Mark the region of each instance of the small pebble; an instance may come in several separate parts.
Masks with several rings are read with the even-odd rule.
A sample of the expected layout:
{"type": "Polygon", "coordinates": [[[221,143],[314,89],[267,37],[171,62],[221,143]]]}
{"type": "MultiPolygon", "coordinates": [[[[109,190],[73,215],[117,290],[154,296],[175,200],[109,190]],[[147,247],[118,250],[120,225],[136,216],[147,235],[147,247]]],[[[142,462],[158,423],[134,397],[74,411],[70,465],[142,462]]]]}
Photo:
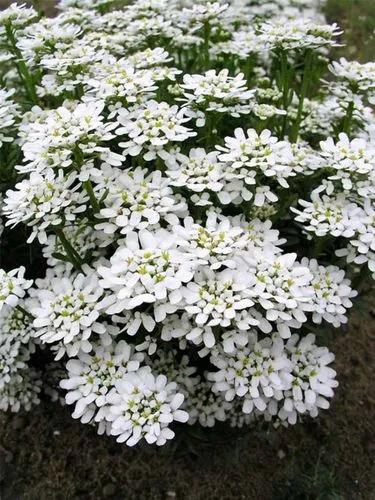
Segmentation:
{"type": "Polygon", "coordinates": [[[113,496],[116,492],[116,486],[112,483],[107,483],[103,488],[103,496],[105,497],[109,497],[113,496]]]}

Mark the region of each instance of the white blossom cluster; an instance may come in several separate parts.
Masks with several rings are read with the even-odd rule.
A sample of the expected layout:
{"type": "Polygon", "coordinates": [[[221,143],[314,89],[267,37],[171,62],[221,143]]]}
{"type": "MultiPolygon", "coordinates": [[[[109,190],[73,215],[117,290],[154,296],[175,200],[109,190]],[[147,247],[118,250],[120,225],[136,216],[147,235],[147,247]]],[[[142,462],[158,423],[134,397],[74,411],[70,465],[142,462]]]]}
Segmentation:
{"type": "Polygon", "coordinates": [[[20,300],[16,307],[8,305],[3,306],[0,313],[0,406],[1,410],[5,411],[9,410],[13,412],[17,412],[21,409],[26,410],[30,410],[33,405],[39,403],[39,395],[42,383],[40,373],[29,365],[30,360],[36,348],[33,338],[34,329],[31,321],[23,306],[27,308],[27,301],[20,300]]]}
{"type": "Polygon", "coordinates": [[[358,292],[375,271],[375,122],[371,105],[374,101],[375,77],[374,64],[331,60],[328,50],[338,44],[339,26],[327,24],[316,0],[251,1],[136,0],[129,2],[62,0],[55,18],[40,17],[34,9],[14,4],[0,13],[0,142],[2,239],[4,262],[0,271],[0,409],[18,411],[37,403],[42,389],[57,402],[64,395],[73,417],[133,447],[141,440],[161,446],[173,437],[180,424],[211,426],[225,422],[236,428],[262,420],[288,425],[327,409],[337,383],[331,351],[319,345],[311,331],[344,325],[358,292]]]}
{"type": "Polygon", "coordinates": [[[14,139],[13,133],[12,133],[15,128],[15,124],[19,116],[19,106],[9,98],[14,94],[14,90],[7,91],[3,89],[0,89],[0,147],[7,142],[12,142],[14,139]]]}
{"type": "Polygon", "coordinates": [[[298,414],[308,413],[311,417],[316,417],[320,408],[329,408],[329,401],[325,398],[332,398],[334,389],[337,385],[335,378],[336,372],[328,366],[333,361],[334,357],[325,347],[319,348],[314,343],[315,338],[313,334],[309,334],[301,340],[295,334],[285,345],[280,338],[266,339],[259,342],[255,338],[250,348],[239,349],[233,356],[224,355],[219,351],[213,353],[211,360],[212,364],[217,367],[218,371],[210,373],[208,378],[214,382],[212,391],[224,393],[226,401],[231,401],[236,397],[240,398],[243,403],[242,411],[248,415],[256,409],[261,412],[265,412],[265,418],[277,417],[292,424],[296,422],[298,414]]]}
{"type": "Polygon", "coordinates": [[[331,72],[335,77],[335,83],[331,85],[333,92],[341,98],[346,96],[346,99],[353,99],[357,96],[365,96],[372,104],[375,99],[375,85],[374,81],[375,71],[375,64],[372,62],[362,64],[357,61],[348,61],[344,58],[340,58],[340,60],[332,62],[329,68],[331,72]]]}

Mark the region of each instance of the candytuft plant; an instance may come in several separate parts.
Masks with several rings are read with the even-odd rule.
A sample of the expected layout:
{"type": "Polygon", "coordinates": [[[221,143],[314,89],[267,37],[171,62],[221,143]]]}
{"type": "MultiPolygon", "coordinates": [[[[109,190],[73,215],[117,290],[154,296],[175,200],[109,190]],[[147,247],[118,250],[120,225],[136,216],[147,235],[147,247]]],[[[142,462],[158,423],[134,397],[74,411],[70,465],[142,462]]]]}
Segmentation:
{"type": "Polygon", "coordinates": [[[340,42],[339,26],[326,24],[318,2],[299,0],[214,2],[185,0],[88,1],[62,0],[55,18],[46,18],[29,6],[15,4],[0,13],[0,167],[3,264],[0,270],[0,409],[17,412],[38,403],[42,393],[72,406],[72,416],[131,446],[143,439],[161,446],[174,437],[174,422],[211,427],[220,421],[237,428],[262,419],[276,426],[294,424],[327,408],[338,384],[333,366],[334,356],[314,335],[327,325],[338,328],[346,322],[352,300],[375,273],[375,122],[370,105],[375,103],[375,64],[330,59],[330,49],[340,42]]]}

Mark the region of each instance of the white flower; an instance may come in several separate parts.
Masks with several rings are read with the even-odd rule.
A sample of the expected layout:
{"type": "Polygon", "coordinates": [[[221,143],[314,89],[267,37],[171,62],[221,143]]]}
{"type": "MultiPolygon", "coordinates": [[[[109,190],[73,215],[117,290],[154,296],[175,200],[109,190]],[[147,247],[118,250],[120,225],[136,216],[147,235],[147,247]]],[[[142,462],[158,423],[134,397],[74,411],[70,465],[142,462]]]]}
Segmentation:
{"type": "Polygon", "coordinates": [[[348,319],[346,315],[346,310],[352,307],[352,303],[350,299],[356,296],[357,292],[351,289],[349,279],[345,279],[345,272],[337,267],[332,265],[327,267],[319,265],[315,259],[308,260],[307,258],[303,258],[301,264],[309,268],[313,276],[311,283],[314,293],[313,301],[314,307],[312,319],[316,323],[321,323],[323,319],[338,328],[342,323],[347,323],[348,319]]]}
{"type": "Polygon", "coordinates": [[[27,364],[34,349],[34,347],[31,341],[31,336],[33,329],[29,319],[21,310],[15,309],[5,306],[0,313],[0,390],[13,381],[15,376],[19,371],[27,368],[27,364]]]}
{"type": "Polygon", "coordinates": [[[0,11],[0,35],[4,35],[5,30],[5,26],[10,24],[14,30],[18,30],[23,28],[33,21],[37,19],[38,15],[37,11],[32,7],[28,7],[24,4],[20,5],[13,3],[6,9],[0,11]]]}
{"type": "Polygon", "coordinates": [[[302,223],[306,231],[314,233],[318,236],[325,236],[329,234],[335,237],[342,236],[348,238],[353,237],[356,232],[362,228],[363,224],[363,220],[365,217],[364,210],[356,204],[349,201],[343,193],[340,193],[336,196],[330,196],[324,195],[320,197],[319,193],[315,191],[311,196],[311,202],[303,200],[298,200],[304,210],[299,210],[292,207],[291,210],[297,214],[296,221],[302,223]]]}
{"type": "Polygon", "coordinates": [[[142,343],[136,345],[135,348],[137,352],[142,352],[146,351],[148,355],[148,356],[152,356],[156,353],[158,345],[157,343],[157,339],[154,337],[149,336],[151,335],[146,335],[142,343]]]}
{"type": "Polygon", "coordinates": [[[209,373],[209,379],[214,382],[212,389],[215,392],[224,392],[226,401],[231,401],[237,396],[244,398],[243,407],[243,413],[250,413],[256,408],[261,411],[265,411],[269,399],[274,397],[276,392],[285,390],[290,387],[290,363],[284,351],[283,341],[279,338],[273,340],[269,338],[259,341],[255,338],[250,346],[238,349],[231,355],[218,350],[212,354],[210,361],[219,371],[209,373]]]}
{"type": "Polygon", "coordinates": [[[218,147],[219,150],[225,153],[220,155],[220,160],[231,163],[232,167],[239,169],[245,166],[253,168],[260,166],[264,163],[266,168],[271,162],[274,166],[276,163],[274,145],[278,144],[278,139],[270,134],[270,130],[264,130],[259,136],[254,129],[250,129],[245,132],[240,127],[234,130],[234,137],[225,137],[225,147],[218,147]]]}
{"type": "Polygon", "coordinates": [[[246,248],[248,243],[246,231],[240,224],[237,225],[233,223],[232,218],[219,216],[214,212],[208,212],[205,226],[196,223],[189,217],[184,219],[184,226],[176,225],[173,226],[173,231],[177,236],[179,245],[186,251],[194,254],[198,257],[208,261],[212,269],[219,269],[223,266],[233,268],[237,267],[233,258],[246,248]]]}
{"type": "Polygon", "coordinates": [[[356,247],[350,243],[344,248],[339,249],[335,252],[338,257],[346,257],[346,260],[349,264],[354,263],[360,265],[367,264],[368,268],[372,274],[372,278],[375,279],[375,252],[370,250],[365,254],[359,254],[356,247]]]}
{"type": "Polygon", "coordinates": [[[252,298],[264,311],[265,318],[271,322],[276,322],[277,329],[282,338],[288,338],[290,334],[290,327],[299,327],[308,320],[304,312],[311,310],[311,300],[313,292],[310,286],[312,275],[308,267],[301,266],[296,260],[296,254],[292,253],[288,254],[276,255],[269,249],[262,251],[255,249],[253,255],[249,255],[246,259],[255,279],[255,284],[251,292],[252,298]]]}
{"type": "Polygon", "coordinates": [[[220,22],[224,16],[226,10],[228,9],[229,5],[228,3],[224,4],[217,2],[209,2],[205,3],[201,3],[193,4],[190,8],[186,8],[182,10],[181,16],[181,20],[188,25],[194,26],[199,25],[206,23],[213,25],[220,24],[220,22]]]}
{"type": "Polygon", "coordinates": [[[176,391],[176,386],[174,382],[168,383],[167,378],[163,375],[154,376],[146,366],[134,373],[128,373],[115,383],[115,389],[107,397],[110,412],[107,418],[111,421],[111,434],[117,436],[117,442],[125,442],[129,446],[135,445],[143,438],[150,444],[155,443],[159,446],[164,444],[175,435],[169,426],[173,421],[186,422],[189,415],[184,411],[179,409],[183,402],[184,396],[176,391]]]}
{"type": "Polygon", "coordinates": [[[336,78],[338,87],[335,87],[335,82],[330,87],[332,91],[338,90],[340,91],[349,92],[349,96],[363,94],[372,99],[375,95],[375,63],[373,62],[362,64],[357,61],[348,61],[343,57],[338,61],[333,61],[329,66],[330,70],[336,78]]]}
{"type": "Polygon", "coordinates": [[[328,351],[327,347],[318,347],[314,344],[315,338],[314,334],[309,334],[300,340],[298,335],[293,335],[286,345],[286,350],[293,366],[291,388],[283,394],[283,398],[280,402],[281,407],[278,413],[278,417],[283,420],[287,420],[291,424],[295,424],[297,419],[297,415],[307,413],[312,417],[316,417],[320,409],[329,409],[329,403],[326,398],[331,398],[334,394],[333,389],[337,387],[338,383],[335,379],[336,373],[333,369],[327,366],[334,360],[334,355],[328,351]]]}
{"type": "Polygon", "coordinates": [[[334,181],[339,181],[345,191],[356,193],[359,197],[375,199],[375,149],[371,143],[367,143],[364,139],[357,138],[350,141],[346,134],[343,133],[339,134],[339,139],[336,143],[330,136],[326,141],[322,141],[320,144],[322,150],[321,154],[324,159],[324,166],[335,171],[334,175],[331,175],[327,178],[334,181]]]}
{"type": "MultiPolygon", "coordinates": [[[[234,130],[234,137],[225,137],[225,147],[217,146],[222,153],[218,159],[226,163],[226,178],[229,182],[224,189],[227,193],[220,192],[218,196],[221,202],[225,204],[232,201],[236,202],[236,197],[239,197],[239,201],[249,201],[254,195],[247,186],[252,186],[256,184],[259,177],[274,178],[283,188],[289,188],[286,178],[296,175],[295,168],[295,160],[291,146],[287,141],[280,141],[271,135],[270,130],[263,130],[259,136],[254,129],[247,130],[246,134],[240,127],[234,130]]],[[[258,197],[255,192],[256,206],[263,206],[266,197],[271,202],[277,201],[277,196],[271,192],[269,186],[258,186],[258,197]]]]}
{"type": "Polygon", "coordinates": [[[178,392],[180,392],[184,395],[185,400],[181,408],[182,409],[186,409],[187,400],[186,399],[194,391],[196,386],[200,379],[200,377],[196,375],[197,368],[191,365],[188,355],[179,356],[177,350],[173,349],[166,351],[159,350],[151,360],[151,368],[153,372],[167,376],[167,379],[176,383],[178,392]]]}
{"type": "Polygon", "coordinates": [[[359,228],[357,233],[354,238],[351,238],[351,244],[356,247],[359,254],[366,254],[370,251],[375,252],[375,207],[369,202],[364,203],[364,213],[365,217],[362,224],[359,228]]]}
{"type": "Polygon", "coordinates": [[[262,103],[264,104],[255,104],[252,111],[256,116],[262,120],[266,120],[276,115],[285,115],[288,113],[284,110],[280,109],[273,105],[262,103]]]}
{"type": "Polygon", "coordinates": [[[212,339],[215,340],[211,327],[197,327],[186,312],[179,313],[168,315],[162,323],[161,334],[161,340],[169,342],[177,338],[180,351],[187,349],[188,341],[199,346],[204,338],[208,342],[212,343],[212,339]]]}
{"type": "Polygon", "coordinates": [[[14,94],[15,90],[8,90],[0,89],[0,149],[3,143],[13,142],[14,126],[17,118],[19,117],[20,113],[19,105],[18,105],[9,98],[14,94]]]}
{"type": "MultiPolygon", "coordinates": [[[[335,134],[335,127],[338,127],[346,115],[346,109],[347,103],[335,96],[327,95],[322,100],[312,99],[305,99],[304,104],[304,112],[305,116],[301,123],[301,133],[305,136],[308,134],[316,134],[324,138],[335,134]]],[[[354,114],[356,121],[359,119],[358,113],[354,114]]]]}
{"type": "Polygon", "coordinates": [[[224,422],[231,410],[232,405],[219,393],[212,393],[212,384],[209,382],[204,380],[194,386],[193,390],[186,400],[186,408],[189,414],[188,424],[193,425],[197,422],[204,427],[213,427],[218,422],[224,422]]]}
{"type": "Polygon", "coordinates": [[[279,231],[272,228],[272,222],[269,220],[262,220],[256,219],[248,220],[241,216],[232,219],[232,224],[241,226],[244,229],[247,242],[246,249],[252,251],[256,248],[272,248],[274,255],[282,251],[279,246],[284,244],[287,240],[279,238],[279,231]]]}
{"type": "Polygon", "coordinates": [[[372,204],[367,201],[364,206],[364,212],[361,226],[358,229],[357,233],[350,238],[350,242],[347,247],[336,251],[336,255],[341,256],[346,256],[348,263],[354,262],[355,264],[362,265],[367,263],[369,269],[375,277],[375,210],[372,205],[372,204]]]}
{"type": "Polygon", "coordinates": [[[28,26],[23,30],[22,35],[17,41],[17,46],[20,50],[24,58],[28,60],[28,63],[35,67],[40,61],[45,54],[49,54],[53,50],[58,50],[62,48],[68,48],[81,33],[81,27],[75,24],[62,23],[59,17],[55,18],[41,18],[39,21],[28,26]]]}
{"type": "Polygon", "coordinates": [[[6,305],[13,307],[17,307],[19,300],[25,296],[25,291],[32,285],[33,281],[31,280],[27,280],[24,278],[25,268],[22,266],[7,272],[0,268],[0,311],[6,305]]]}
{"type": "Polygon", "coordinates": [[[157,47],[153,49],[149,48],[144,50],[133,53],[126,58],[132,66],[137,69],[148,69],[163,66],[174,60],[163,47],[157,47]]]}
{"type": "Polygon", "coordinates": [[[91,1],[85,0],[61,0],[58,5],[59,10],[63,11],[59,15],[59,19],[63,24],[68,23],[73,23],[84,26],[92,29],[92,25],[96,17],[96,13],[89,8],[95,5],[98,0],[91,1]]]}
{"type": "Polygon", "coordinates": [[[127,335],[133,336],[142,328],[147,332],[151,332],[155,329],[156,323],[153,317],[149,312],[145,311],[145,312],[133,310],[123,311],[120,316],[116,315],[112,315],[112,321],[117,325],[121,326],[121,332],[126,332],[127,335]]]}
{"type": "MultiPolygon", "coordinates": [[[[203,75],[191,75],[185,74],[183,78],[183,83],[180,87],[185,97],[180,99],[185,105],[194,109],[227,113],[237,118],[240,114],[248,114],[251,110],[252,105],[251,101],[256,91],[247,89],[247,84],[242,73],[230,78],[228,69],[224,69],[217,73],[215,70],[209,70],[203,75]]],[[[201,126],[205,123],[199,122],[201,126]]]]}
{"type": "Polygon", "coordinates": [[[275,203],[278,201],[278,197],[272,192],[269,186],[258,186],[260,187],[256,187],[254,195],[254,203],[255,207],[262,207],[268,203],[275,203]]]}
{"type": "MultiPolygon", "coordinates": [[[[183,187],[195,193],[200,193],[208,191],[217,192],[221,190],[224,185],[223,181],[224,175],[223,168],[223,164],[217,161],[218,152],[213,151],[208,153],[202,148],[194,148],[189,151],[189,156],[178,153],[169,156],[166,162],[169,168],[166,174],[170,179],[170,186],[183,187]]],[[[191,199],[195,201],[197,199],[196,205],[203,205],[208,204],[212,205],[211,201],[205,202],[203,197],[191,195],[191,199]]]]}
{"type": "Polygon", "coordinates": [[[30,260],[30,269],[0,270],[0,410],[20,411],[38,403],[42,382],[47,395],[65,404],[57,391],[60,380],[74,417],[131,446],[139,442],[162,444],[174,437],[174,421],[211,427],[220,422],[240,427],[259,420],[285,426],[327,407],[337,383],[330,365],[334,357],[326,348],[317,346],[307,324],[325,322],[337,327],[346,322],[355,292],[347,276],[358,282],[375,273],[375,121],[371,104],[375,103],[374,63],[330,62],[329,53],[340,33],[336,24],[326,24],[319,0],[197,0],[61,0],[58,14],[49,19],[24,6],[13,5],[0,13],[0,61],[3,65],[0,94],[0,151],[1,155],[0,234],[5,223],[3,248],[23,261],[30,260]],[[326,64],[333,74],[329,82],[318,79],[326,64]],[[34,283],[23,276],[46,274],[34,283]],[[335,256],[345,258],[341,269],[335,265],[335,256]],[[310,71],[317,77],[314,84],[307,79],[310,71]]]}
{"type": "Polygon", "coordinates": [[[59,95],[66,91],[72,93],[83,84],[91,73],[92,65],[104,59],[108,54],[102,50],[99,50],[91,44],[81,40],[73,44],[66,47],[62,47],[51,54],[46,54],[41,58],[40,65],[46,72],[42,78],[41,85],[38,90],[39,95],[59,95]]]}
{"type": "Polygon", "coordinates": [[[125,234],[134,229],[142,229],[156,227],[161,220],[185,215],[186,205],[180,195],[175,195],[169,185],[169,179],[162,176],[161,171],[155,171],[146,176],[147,170],[138,167],[134,170],[129,169],[123,172],[117,171],[105,186],[108,192],[104,200],[105,208],[100,210],[100,219],[106,219],[106,222],[97,224],[95,229],[102,230],[109,235],[119,229],[121,234],[125,234]]]}
{"type": "Polygon", "coordinates": [[[128,140],[119,143],[120,147],[124,149],[124,155],[137,156],[141,154],[146,161],[152,160],[159,156],[164,157],[168,157],[167,153],[170,145],[176,142],[184,141],[190,137],[194,137],[197,133],[192,131],[183,124],[190,120],[186,115],[184,109],[179,109],[177,105],[171,106],[165,102],[158,102],[154,100],[149,100],[145,105],[130,112],[124,109],[119,110],[118,115],[119,128],[117,128],[116,133],[121,136],[127,136],[128,140]]]}
{"type": "Polygon", "coordinates": [[[262,222],[257,219],[248,222],[244,217],[226,217],[209,210],[205,225],[194,223],[193,219],[189,217],[184,219],[184,226],[177,225],[171,226],[178,239],[179,244],[183,249],[208,261],[212,269],[219,269],[223,267],[238,268],[238,257],[245,256],[256,248],[266,248],[276,254],[282,251],[276,246],[286,242],[278,239],[278,231],[271,229],[272,225],[271,221],[262,222]]]}
{"type": "Polygon", "coordinates": [[[17,413],[22,409],[28,411],[35,405],[40,403],[39,395],[41,391],[42,382],[38,373],[34,370],[29,368],[17,374],[12,378],[11,382],[5,385],[4,388],[0,389],[0,410],[5,412],[9,411],[17,413]]]}
{"type": "Polygon", "coordinates": [[[126,106],[140,103],[143,98],[151,98],[157,88],[154,84],[151,71],[145,70],[136,70],[129,62],[127,58],[118,59],[114,57],[109,57],[94,66],[92,70],[92,76],[85,82],[89,88],[89,93],[94,95],[98,99],[105,99],[106,101],[115,102],[119,101],[126,106]]]}
{"type": "Polygon", "coordinates": [[[228,327],[232,325],[236,326],[240,329],[249,329],[245,321],[241,319],[240,314],[242,310],[248,311],[254,303],[251,299],[251,289],[254,282],[254,278],[250,273],[246,273],[229,269],[216,273],[210,269],[204,268],[195,274],[194,280],[187,284],[182,291],[185,303],[184,308],[188,314],[194,318],[195,323],[199,326],[203,325],[228,327]]]}
{"type": "Polygon", "coordinates": [[[290,144],[291,152],[291,156],[288,164],[296,175],[300,174],[305,175],[311,175],[317,170],[323,168],[324,160],[307,142],[301,140],[297,143],[290,144]]]}
{"type": "Polygon", "coordinates": [[[211,54],[216,56],[224,54],[224,57],[229,54],[238,57],[242,60],[246,60],[251,55],[265,53],[267,49],[264,41],[256,32],[252,26],[246,26],[246,29],[233,32],[233,39],[215,44],[211,49],[211,54]]]}
{"type": "MultiPolygon", "coordinates": [[[[48,282],[48,286],[43,282],[35,282],[42,287],[36,290],[35,297],[39,302],[30,310],[34,317],[35,337],[40,337],[43,343],[58,343],[62,341],[69,356],[74,356],[80,348],[85,352],[90,352],[92,348],[92,337],[96,334],[103,335],[106,331],[105,326],[99,322],[98,302],[103,296],[103,289],[99,286],[97,274],[91,271],[88,276],[79,273],[76,277],[53,277],[48,282]]],[[[59,353],[59,358],[64,353],[59,353]]]]}
{"type": "Polygon", "coordinates": [[[112,132],[117,123],[104,123],[102,113],[104,106],[104,102],[98,102],[80,103],[71,102],[68,106],[62,106],[54,110],[44,111],[36,122],[27,124],[23,131],[27,138],[22,147],[26,165],[18,166],[18,170],[23,173],[36,171],[40,172],[51,167],[70,167],[79,156],[79,168],[85,156],[97,156],[102,160],[113,165],[121,166],[122,156],[111,152],[109,148],[99,145],[115,137],[112,132]]]}
{"type": "Polygon", "coordinates": [[[101,307],[106,308],[107,314],[116,314],[124,310],[134,309],[144,303],[153,304],[157,307],[159,302],[166,299],[173,305],[178,304],[182,299],[182,285],[192,280],[195,268],[200,264],[199,260],[192,261],[192,255],[177,249],[174,236],[164,230],[159,230],[154,233],[144,230],[138,233],[132,232],[128,233],[122,246],[118,248],[112,258],[110,267],[101,266],[98,270],[99,275],[103,277],[100,284],[105,288],[109,288],[114,293],[104,300],[101,307]]]}
{"type": "MultiPolygon", "coordinates": [[[[188,345],[192,345],[200,347],[198,354],[201,358],[208,355],[217,344],[221,344],[225,352],[233,352],[239,346],[245,346],[248,342],[252,334],[251,331],[227,330],[220,332],[218,330],[214,331],[212,327],[206,325],[198,326],[194,324],[188,313],[184,312],[181,315],[177,314],[170,315],[163,323],[161,333],[161,339],[165,341],[170,341],[176,338],[179,342],[179,349],[184,350],[188,345]]],[[[257,324],[257,322],[252,319],[251,324],[257,324]]]]}
{"type": "Polygon", "coordinates": [[[76,183],[76,174],[72,173],[66,177],[61,169],[56,175],[52,169],[48,169],[42,174],[35,172],[31,173],[29,179],[25,179],[15,185],[15,190],[8,190],[4,201],[3,212],[8,219],[5,226],[14,226],[22,222],[32,227],[32,232],[27,242],[31,243],[37,235],[41,244],[47,241],[46,229],[61,226],[67,221],[71,222],[76,219],[76,215],[85,211],[87,198],[84,194],[78,191],[81,187],[80,183],[76,183]]]}
{"type": "Polygon", "coordinates": [[[126,373],[137,371],[143,358],[143,354],[134,354],[132,349],[124,340],[106,347],[100,344],[94,346],[93,352],[89,354],[79,350],[77,357],[68,361],[66,365],[68,377],[60,381],[60,387],[68,391],[65,397],[67,405],[75,404],[75,407],[71,417],[80,419],[82,423],[97,422],[104,420],[108,409],[106,405],[106,395],[115,385],[116,381],[121,380],[126,373]]]}
{"type": "Polygon", "coordinates": [[[316,49],[320,47],[331,46],[337,46],[337,43],[333,38],[341,34],[336,23],[329,25],[322,25],[316,24],[313,20],[305,19],[294,19],[292,20],[278,19],[277,20],[263,23],[259,28],[261,34],[260,38],[272,49],[280,49],[284,50],[303,49],[311,48],[316,49]]]}

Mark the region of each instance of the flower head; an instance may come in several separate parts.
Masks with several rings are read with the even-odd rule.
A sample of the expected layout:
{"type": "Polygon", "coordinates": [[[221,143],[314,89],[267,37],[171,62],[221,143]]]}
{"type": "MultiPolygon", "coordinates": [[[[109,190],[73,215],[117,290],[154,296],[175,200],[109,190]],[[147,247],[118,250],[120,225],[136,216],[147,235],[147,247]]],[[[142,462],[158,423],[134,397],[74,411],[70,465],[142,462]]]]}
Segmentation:
{"type": "Polygon", "coordinates": [[[165,102],[158,102],[154,100],[149,100],[144,105],[132,111],[120,110],[118,114],[119,127],[116,131],[117,135],[125,136],[126,141],[118,143],[123,149],[125,155],[136,156],[141,154],[146,161],[154,160],[157,156],[168,157],[168,150],[172,144],[186,140],[190,137],[194,137],[197,134],[183,124],[190,120],[183,109],[179,109],[177,105],[171,106],[165,102]]]}
{"type": "Polygon", "coordinates": [[[32,285],[33,281],[31,280],[27,280],[24,278],[25,268],[22,266],[7,272],[0,268],[0,310],[6,305],[13,307],[17,306],[21,298],[25,297],[26,290],[32,285]]]}
{"type": "Polygon", "coordinates": [[[172,382],[168,383],[167,378],[163,375],[154,376],[146,366],[133,373],[128,373],[115,383],[115,389],[106,397],[109,405],[109,414],[108,419],[111,423],[111,434],[117,436],[117,442],[126,442],[129,447],[136,444],[143,438],[150,444],[154,443],[160,446],[174,437],[174,432],[168,427],[173,421],[186,422],[189,415],[184,411],[179,409],[183,403],[184,397],[181,393],[176,392],[176,384],[172,382]]]}
{"type": "Polygon", "coordinates": [[[79,350],[77,357],[69,360],[66,365],[68,377],[60,381],[60,387],[68,391],[65,397],[67,405],[76,404],[72,417],[80,419],[83,424],[93,421],[100,422],[105,419],[108,408],[106,404],[106,396],[118,380],[122,379],[126,373],[137,371],[143,358],[143,354],[134,354],[131,348],[124,340],[107,346],[100,344],[94,346],[93,352],[89,354],[79,350]]]}
{"type": "Polygon", "coordinates": [[[35,291],[35,298],[37,302],[30,312],[34,315],[35,336],[40,338],[43,343],[62,343],[63,350],[59,350],[58,357],[62,356],[65,351],[71,356],[75,356],[80,348],[84,352],[90,352],[92,348],[92,337],[96,334],[103,335],[106,331],[105,327],[99,320],[98,303],[104,294],[103,289],[99,286],[97,274],[91,272],[89,276],[79,274],[70,278],[53,277],[46,283],[36,281],[41,287],[35,291]]]}

